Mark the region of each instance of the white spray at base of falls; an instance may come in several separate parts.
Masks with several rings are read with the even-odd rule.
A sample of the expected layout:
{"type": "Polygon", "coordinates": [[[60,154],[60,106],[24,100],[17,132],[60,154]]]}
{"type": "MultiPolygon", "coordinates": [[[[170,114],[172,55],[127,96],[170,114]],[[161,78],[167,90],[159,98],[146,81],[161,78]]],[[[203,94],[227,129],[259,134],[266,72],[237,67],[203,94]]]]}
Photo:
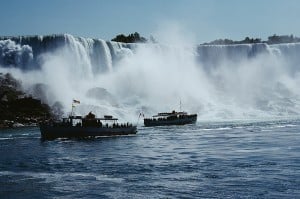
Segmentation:
{"type": "Polygon", "coordinates": [[[142,111],[148,116],[159,112],[170,111],[174,109],[178,110],[180,99],[183,104],[183,110],[199,114],[198,120],[218,120],[251,119],[286,117],[297,117],[300,112],[300,74],[299,59],[297,55],[300,53],[300,44],[286,44],[269,46],[265,44],[222,46],[184,46],[153,44],[124,44],[91,39],[77,38],[66,34],[63,40],[67,41],[54,50],[41,53],[38,58],[40,64],[40,68],[28,70],[18,69],[22,67],[1,67],[0,72],[10,72],[17,78],[22,80],[24,90],[29,90],[34,84],[41,83],[46,85],[45,90],[47,97],[46,101],[51,105],[57,101],[61,102],[66,113],[70,111],[72,99],[77,99],[82,102],[76,109],[77,114],[85,114],[92,111],[101,116],[105,114],[111,114],[125,120],[136,121],[138,114],[142,111]]]}

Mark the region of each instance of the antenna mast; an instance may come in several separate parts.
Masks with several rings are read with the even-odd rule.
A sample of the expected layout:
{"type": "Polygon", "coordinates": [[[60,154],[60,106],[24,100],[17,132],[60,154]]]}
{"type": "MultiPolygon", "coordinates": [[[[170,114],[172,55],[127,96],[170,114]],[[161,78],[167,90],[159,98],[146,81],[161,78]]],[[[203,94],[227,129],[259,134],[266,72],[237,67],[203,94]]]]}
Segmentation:
{"type": "Polygon", "coordinates": [[[180,113],[182,108],[181,98],[180,101],[180,113]]]}

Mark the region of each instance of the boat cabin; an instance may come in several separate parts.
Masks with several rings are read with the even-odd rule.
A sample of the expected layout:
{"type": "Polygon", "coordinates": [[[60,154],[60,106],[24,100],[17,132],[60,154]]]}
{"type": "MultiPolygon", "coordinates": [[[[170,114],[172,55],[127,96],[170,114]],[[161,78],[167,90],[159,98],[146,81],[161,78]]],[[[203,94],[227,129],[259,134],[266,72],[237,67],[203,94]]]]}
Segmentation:
{"type": "Polygon", "coordinates": [[[113,116],[109,115],[104,115],[104,117],[102,118],[96,118],[95,114],[94,114],[90,112],[90,113],[85,116],[86,117],[78,116],[70,116],[67,118],[63,118],[62,122],[61,123],[57,123],[54,125],[63,126],[67,126],[86,127],[105,127],[109,128],[126,127],[130,127],[133,125],[129,123],[120,124],[116,121],[118,121],[118,118],[114,118],[113,116]]]}

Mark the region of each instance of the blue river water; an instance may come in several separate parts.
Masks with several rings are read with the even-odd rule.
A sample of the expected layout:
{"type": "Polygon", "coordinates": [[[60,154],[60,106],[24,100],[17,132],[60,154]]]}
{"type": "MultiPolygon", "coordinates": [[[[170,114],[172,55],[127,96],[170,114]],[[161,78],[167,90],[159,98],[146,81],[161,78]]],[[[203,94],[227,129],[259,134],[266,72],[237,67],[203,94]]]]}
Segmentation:
{"type": "Polygon", "coordinates": [[[148,128],[140,126],[136,135],[126,136],[107,137],[79,140],[67,139],[41,142],[38,127],[0,130],[0,198],[300,198],[300,120],[290,120],[288,121],[196,123],[196,125],[161,127],[148,128]]]}

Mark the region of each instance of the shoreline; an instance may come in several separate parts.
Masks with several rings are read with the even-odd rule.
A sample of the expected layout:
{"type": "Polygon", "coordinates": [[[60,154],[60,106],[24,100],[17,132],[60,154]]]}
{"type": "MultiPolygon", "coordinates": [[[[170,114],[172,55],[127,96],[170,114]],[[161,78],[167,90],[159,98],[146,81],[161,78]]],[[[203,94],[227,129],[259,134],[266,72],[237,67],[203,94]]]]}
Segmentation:
{"type": "Polygon", "coordinates": [[[0,130],[9,129],[25,128],[28,127],[37,127],[39,126],[38,123],[23,123],[11,121],[5,120],[7,121],[1,121],[0,124],[0,130]]]}

